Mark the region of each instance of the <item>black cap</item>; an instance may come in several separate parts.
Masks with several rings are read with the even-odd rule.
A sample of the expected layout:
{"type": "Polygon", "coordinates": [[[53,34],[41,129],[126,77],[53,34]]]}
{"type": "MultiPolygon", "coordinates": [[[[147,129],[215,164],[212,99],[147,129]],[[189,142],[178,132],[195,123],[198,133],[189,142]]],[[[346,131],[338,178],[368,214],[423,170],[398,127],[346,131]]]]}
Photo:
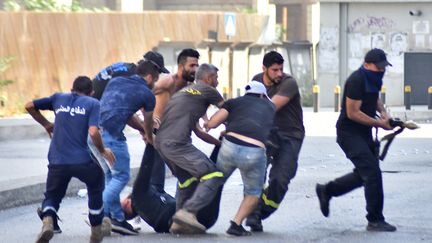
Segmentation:
{"type": "Polygon", "coordinates": [[[392,66],[392,64],[387,61],[386,54],[383,50],[376,48],[375,48],[371,50],[366,53],[364,61],[367,63],[371,63],[375,64],[378,68],[383,69],[385,69],[386,66],[392,66]]]}
{"type": "Polygon", "coordinates": [[[160,72],[165,73],[169,73],[169,71],[165,68],[164,64],[164,60],[163,56],[159,53],[154,51],[149,51],[143,55],[144,60],[146,60],[150,61],[159,68],[160,72]]]}

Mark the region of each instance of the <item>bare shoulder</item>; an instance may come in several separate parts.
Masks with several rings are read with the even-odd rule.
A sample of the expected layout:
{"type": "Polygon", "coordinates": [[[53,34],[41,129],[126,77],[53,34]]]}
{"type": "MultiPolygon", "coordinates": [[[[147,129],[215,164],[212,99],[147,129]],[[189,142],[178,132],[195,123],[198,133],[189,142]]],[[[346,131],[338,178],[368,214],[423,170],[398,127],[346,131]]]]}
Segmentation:
{"type": "Polygon", "coordinates": [[[174,85],[174,80],[172,75],[165,75],[159,79],[155,84],[154,89],[154,93],[157,94],[162,92],[171,90],[174,85]]]}

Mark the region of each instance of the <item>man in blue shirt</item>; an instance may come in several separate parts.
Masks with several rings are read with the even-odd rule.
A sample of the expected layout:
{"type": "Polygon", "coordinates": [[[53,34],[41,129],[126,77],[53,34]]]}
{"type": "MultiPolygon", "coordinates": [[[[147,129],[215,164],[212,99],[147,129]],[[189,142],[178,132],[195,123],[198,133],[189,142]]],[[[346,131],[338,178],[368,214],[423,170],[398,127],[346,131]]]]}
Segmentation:
{"type": "Polygon", "coordinates": [[[145,139],[147,143],[152,143],[152,113],[155,106],[155,98],[151,89],[162,71],[160,67],[150,60],[143,60],[139,62],[137,69],[137,74],[127,77],[116,77],[110,80],[104,91],[101,101],[100,116],[100,125],[102,128],[102,137],[105,145],[113,151],[116,157],[116,162],[111,169],[105,171],[105,189],[103,195],[105,210],[105,215],[111,217],[112,221],[112,230],[123,235],[134,235],[139,233],[126,221],[120,203],[120,194],[130,179],[130,158],[126,141],[123,131],[127,123],[134,114],[139,110],[143,111],[144,119],[144,124],[134,128],[145,134],[145,139]]]}
{"type": "MultiPolygon", "coordinates": [[[[137,70],[137,63],[117,62],[105,68],[97,74],[93,80],[93,86],[94,92],[92,96],[99,100],[101,99],[108,83],[113,78],[121,76],[126,77],[136,74],[137,70]]],[[[162,191],[164,186],[165,176],[165,163],[159,159],[153,168],[151,183],[158,187],[162,191]]],[[[148,60],[158,67],[162,73],[170,73],[164,66],[164,59],[162,55],[155,51],[148,51],[143,56],[143,60],[148,60]]],[[[141,129],[141,120],[138,115],[134,115],[129,120],[127,124],[135,129],[141,129]]],[[[92,152],[97,159],[104,170],[105,171],[109,169],[107,163],[103,162],[101,157],[93,147],[90,140],[89,145],[92,152]]],[[[159,87],[155,86],[155,94],[157,100],[158,92],[163,93],[159,87]]],[[[158,107],[155,107],[155,111],[153,115],[154,119],[157,112],[158,107]]],[[[146,149],[150,149],[151,146],[147,146],[146,149]]],[[[158,101],[157,103],[165,104],[158,101]]],[[[175,87],[179,89],[183,87],[175,87]]],[[[172,75],[166,75],[170,77],[172,75]]]]}
{"type": "MultiPolygon", "coordinates": [[[[107,85],[110,80],[115,77],[122,76],[130,76],[136,74],[137,64],[133,63],[123,62],[118,62],[106,67],[97,74],[93,80],[93,86],[94,92],[92,96],[97,99],[100,100],[107,85]]],[[[149,51],[143,55],[143,60],[148,60],[153,62],[160,67],[162,73],[170,73],[164,66],[164,61],[163,57],[160,53],[153,51],[149,51]]]]}
{"type": "MultiPolygon", "coordinates": [[[[49,97],[35,100],[26,104],[25,108],[33,118],[45,128],[52,139],[50,145],[48,156],[49,161],[45,197],[42,206],[42,214],[43,226],[36,242],[48,242],[54,235],[54,224],[57,224],[57,213],[62,199],[65,195],[69,181],[73,176],[84,182],[87,187],[89,198],[89,220],[92,227],[90,242],[101,242],[103,237],[102,229],[103,211],[102,193],[104,188],[103,170],[91,158],[87,144],[87,138],[89,134],[100,153],[111,163],[116,159],[110,149],[105,148],[102,142],[98,127],[99,117],[99,103],[96,99],[89,97],[92,92],[92,83],[88,77],[79,77],[74,80],[72,93],[56,93],[49,97]],[[55,114],[55,120],[54,124],[50,122],[41,114],[39,110],[52,110],[55,114]]],[[[104,225],[109,228],[109,219],[104,219],[104,225]]]]}

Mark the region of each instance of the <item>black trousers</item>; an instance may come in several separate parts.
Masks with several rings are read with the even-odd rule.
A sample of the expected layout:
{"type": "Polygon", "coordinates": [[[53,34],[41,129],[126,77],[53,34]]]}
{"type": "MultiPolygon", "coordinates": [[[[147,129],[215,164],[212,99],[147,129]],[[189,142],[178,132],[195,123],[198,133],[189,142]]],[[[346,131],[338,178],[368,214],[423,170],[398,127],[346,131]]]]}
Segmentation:
{"type": "Polygon", "coordinates": [[[88,164],[72,165],[48,165],[48,173],[46,187],[45,198],[42,204],[42,216],[52,216],[54,220],[56,220],[61,201],[65,195],[70,180],[74,177],[85,183],[87,187],[88,194],[89,219],[92,226],[96,226],[101,224],[103,216],[103,204],[102,195],[104,188],[104,174],[102,168],[97,164],[93,162],[89,162],[88,164]]]}
{"type": "MultiPolygon", "coordinates": [[[[151,182],[154,171],[153,165],[156,163],[155,156],[158,153],[152,145],[146,145],[146,147],[138,174],[134,184],[132,195],[132,202],[135,212],[139,214],[141,218],[151,226],[153,227],[156,232],[168,232],[171,225],[171,219],[176,210],[176,199],[164,191],[161,191],[151,182]]],[[[218,217],[222,188],[221,186],[211,202],[197,213],[197,220],[207,228],[209,228],[214,225],[218,217]]],[[[195,181],[191,183],[190,187],[196,189],[199,182],[195,181]]],[[[214,149],[213,153],[217,156],[218,147],[214,149]]]]}
{"type": "Polygon", "coordinates": [[[269,174],[268,185],[264,190],[257,208],[253,214],[263,219],[268,217],[277,210],[285,195],[288,190],[288,186],[291,180],[295,177],[298,166],[298,157],[303,143],[303,139],[294,138],[285,136],[281,136],[279,143],[279,147],[273,157],[270,161],[271,167],[269,174]]]}
{"type": "Polygon", "coordinates": [[[327,193],[331,196],[340,196],[362,186],[364,187],[365,196],[366,200],[367,220],[372,222],[384,220],[383,211],[383,203],[384,201],[382,175],[377,156],[375,154],[375,145],[371,133],[365,134],[361,134],[353,132],[349,132],[338,129],[337,134],[337,142],[344,152],[354,165],[355,169],[350,173],[329,182],[326,186],[327,193]]]}

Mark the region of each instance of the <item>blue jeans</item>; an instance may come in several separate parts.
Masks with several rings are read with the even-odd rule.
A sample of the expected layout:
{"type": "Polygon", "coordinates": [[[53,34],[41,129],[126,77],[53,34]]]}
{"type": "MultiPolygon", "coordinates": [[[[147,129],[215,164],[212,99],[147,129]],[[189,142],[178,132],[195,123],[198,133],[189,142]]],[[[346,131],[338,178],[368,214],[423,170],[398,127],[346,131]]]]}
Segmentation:
{"type": "Polygon", "coordinates": [[[106,147],[110,148],[114,154],[116,158],[113,166],[111,170],[105,171],[105,189],[103,193],[103,199],[105,211],[105,215],[110,217],[119,221],[123,221],[125,219],[124,214],[121,207],[120,200],[120,194],[127,184],[130,178],[130,157],[126,140],[119,138],[114,137],[105,130],[102,133],[102,138],[104,143],[106,147]]]}
{"type": "Polygon", "coordinates": [[[266,167],[266,161],[267,161],[265,149],[260,147],[250,147],[236,144],[225,139],[223,139],[217,160],[216,166],[224,175],[226,181],[236,168],[239,168],[244,185],[244,194],[254,196],[260,197],[264,182],[266,167]]]}

